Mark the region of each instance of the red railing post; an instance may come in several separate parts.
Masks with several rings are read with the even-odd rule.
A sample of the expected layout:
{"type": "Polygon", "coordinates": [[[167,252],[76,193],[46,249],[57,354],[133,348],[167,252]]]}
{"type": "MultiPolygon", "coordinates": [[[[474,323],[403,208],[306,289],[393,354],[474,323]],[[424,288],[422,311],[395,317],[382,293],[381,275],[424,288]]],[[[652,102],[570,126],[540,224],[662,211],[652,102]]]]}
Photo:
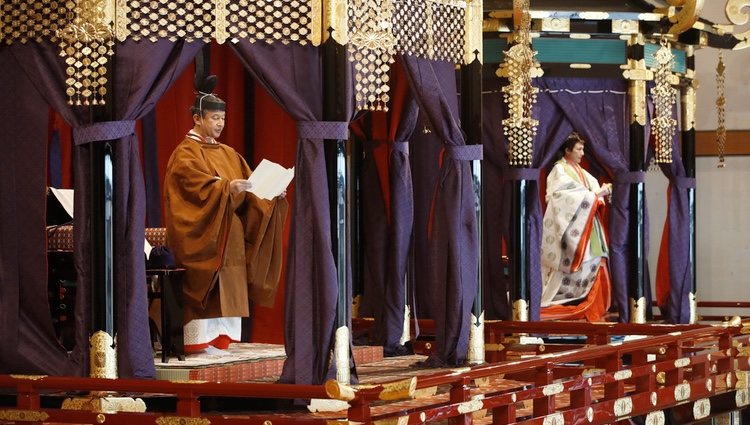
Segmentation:
{"type": "Polygon", "coordinates": [[[30,383],[21,383],[17,385],[17,407],[20,409],[35,410],[40,408],[40,399],[39,392],[35,390],[33,385],[30,383]]]}
{"type": "Polygon", "coordinates": [[[722,351],[723,356],[718,359],[716,363],[717,365],[717,374],[733,373],[734,369],[734,359],[737,354],[737,349],[733,347],[732,336],[729,332],[726,332],[720,336],[718,345],[720,350],[722,351]]]}
{"type": "MultiPolygon", "coordinates": [[[[616,380],[618,381],[606,383],[604,386],[604,395],[606,400],[615,400],[624,396],[624,381],[620,380],[616,380]]],[[[607,373],[612,374],[616,373],[618,371],[622,370],[623,366],[622,357],[622,352],[618,350],[615,355],[610,355],[604,362],[607,373]]]]}
{"type": "MultiPolygon", "coordinates": [[[[682,383],[684,378],[684,372],[683,368],[675,368],[666,371],[665,376],[665,384],[669,386],[674,386],[682,383]]],[[[667,347],[666,354],[667,359],[672,360],[676,360],[683,357],[682,342],[679,338],[673,342],[669,343],[667,347]]]]}
{"type": "Polygon", "coordinates": [[[575,408],[583,407],[591,405],[592,397],[591,390],[591,386],[587,384],[584,384],[583,388],[575,389],[570,392],[570,407],[575,408]]]}
{"type": "MultiPolygon", "coordinates": [[[[450,390],[450,400],[451,404],[457,404],[469,401],[471,396],[469,387],[470,379],[466,377],[462,377],[452,383],[450,390]]],[[[472,412],[462,414],[450,421],[455,425],[462,424],[469,425],[473,423],[472,412]]]]}
{"type": "MultiPolygon", "coordinates": [[[[648,373],[635,378],[636,393],[653,392],[656,388],[656,380],[654,374],[648,373]]],[[[632,367],[645,366],[648,362],[648,354],[644,349],[631,353],[632,367]]]]}
{"type": "MultiPolygon", "coordinates": [[[[549,415],[555,411],[555,394],[550,395],[546,395],[540,398],[535,398],[533,401],[533,413],[535,417],[549,415]]],[[[540,387],[553,383],[553,364],[548,362],[543,366],[538,368],[535,377],[535,384],[540,387]]]]}
{"type": "Polygon", "coordinates": [[[369,402],[362,397],[358,396],[349,402],[350,406],[348,410],[347,417],[350,422],[365,423],[371,420],[371,413],[370,409],[369,402]]]}
{"type": "Polygon", "coordinates": [[[516,422],[516,410],[515,403],[511,403],[509,404],[503,405],[493,409],[492,412],[492,425],[504,425],[516,422]]]}
{"type": "Polygon", "coordinates": [[[193,417],[200,416],[201,413],[200,402],[199,398],[190,390],[178,390],[176,394],[177,399],[176,410],[176,415],[180,416],[193,417]]]}

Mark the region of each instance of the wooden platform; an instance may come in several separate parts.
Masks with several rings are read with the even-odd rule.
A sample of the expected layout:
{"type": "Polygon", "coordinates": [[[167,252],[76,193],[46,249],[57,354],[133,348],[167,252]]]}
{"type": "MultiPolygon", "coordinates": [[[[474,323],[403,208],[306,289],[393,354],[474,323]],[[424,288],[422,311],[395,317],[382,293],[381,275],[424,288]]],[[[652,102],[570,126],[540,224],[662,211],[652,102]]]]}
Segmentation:
{"type": "MultiPolygon", "coordinates": [[[[174,357],[169,358],[168,362],[162,362],[160,352],[155,355],[156,378],[161,380],[180,381],[239,382],[273,382],[280,376],[286,355],[283,345],[255,343],[236,343],[230,345],[225,355],[194,354],[186,356],[183,362],[174,357]]],[[[354,359],[357,365],[365,365],[381,361],[383,357],[382,346],[356,346],[353,351],[354,359]]]]}

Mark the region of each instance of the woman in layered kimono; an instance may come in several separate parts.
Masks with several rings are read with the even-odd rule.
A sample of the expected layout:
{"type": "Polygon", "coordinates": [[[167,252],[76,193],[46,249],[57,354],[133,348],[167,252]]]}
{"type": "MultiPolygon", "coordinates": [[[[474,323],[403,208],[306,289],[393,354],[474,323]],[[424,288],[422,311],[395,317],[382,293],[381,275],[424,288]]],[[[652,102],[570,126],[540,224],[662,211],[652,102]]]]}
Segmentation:
{"type": "Polygon", "coordinates": [[[610,306],[610,290],[609,273],[607,265],[608,251],[607,235],[602,225],[602,216],[606,198],[611,195],[611,184],[602,185],[580,165],[584,152],[584,142],[575,131],[567,139],[563,146],[563,157],[555,163],[547,178],[546,198],[547,206],[543,223],[542,256],[543,289],[541,305],[542,319],[576,319],[585,318],[591,321],[600,321],[610,306]]]}

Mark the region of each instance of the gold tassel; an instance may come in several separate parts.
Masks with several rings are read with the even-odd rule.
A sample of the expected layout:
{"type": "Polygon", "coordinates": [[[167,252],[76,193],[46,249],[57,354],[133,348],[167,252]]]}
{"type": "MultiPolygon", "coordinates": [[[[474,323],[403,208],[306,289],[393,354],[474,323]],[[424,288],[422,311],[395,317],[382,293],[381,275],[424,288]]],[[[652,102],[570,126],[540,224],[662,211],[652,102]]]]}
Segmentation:
{"type": "Polygon", "coordinates": [[[113,31],[106,13],[107,0],[82,0],[75,3],[74,9],[68,11],[70,19],[68,25],[57,31],[61,50],[60,54],[64,59],[67,66],[66,93],[68,97],[68,105],[103,105],[105,102],[107,78],[107,64],[113,55],[113,31]]]}

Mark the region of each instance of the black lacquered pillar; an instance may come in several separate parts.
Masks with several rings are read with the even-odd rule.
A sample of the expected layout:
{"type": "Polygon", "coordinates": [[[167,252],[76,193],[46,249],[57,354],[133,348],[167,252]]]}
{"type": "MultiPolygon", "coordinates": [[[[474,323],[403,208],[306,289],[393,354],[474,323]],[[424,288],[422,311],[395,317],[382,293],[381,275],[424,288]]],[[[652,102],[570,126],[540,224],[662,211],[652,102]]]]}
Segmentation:
{"type": "Polygon", "coordinates": [[[513,180],[511,200],[512,207],[511,214],[510,248],[512,254],[510,260],[510,273],[512,284],[510,293],[512,304],[512,321],[529,321],[530,279],[530,269],[528,222],[528,216],[529,182],[524,179],[513,180]]]}
{"type": "MultiPolygon", "coordinates": [[[[472,177],[475,197],[475,207],[478,243],[479,248],[477,262],[478,268],[477,279],[477,289],[472,310],[468,359],[470,364],[480,364],[485,362],[484,331],[483,286],[483,250],[482,209],[483,193],[482,160],[471,160],[472,177]]],[[[473,60],[469,63],[461,66],[461,125],[466,135],[466,145],[482,145],[482,65],[481,50],[473,50],[473,60]]]]}
{"type": "MultiPolygon", "coordinates": [[[[350,229],[350,213],[348,191],[350,185],[349,162],[350,154],[347,139],[325,140],[325,147],[331,219],[331,235],[333,255],[336,262],[338,294],[336,312],[336,327],[333,351],[333,360],[336,366],[337,382],[350,384],[350,365],[349,298],[348,277],[349,257],[348,252],[350,229]]],[[[337,22],[324,23],[328,33],[322,46],[323,68],[323,121],[339,122],[348,121],[346,97],[346,88],[348,65],[346,54],[346,45],[339,42],[341,33],[345,33],[347,28],[334,28],[335,24],[343,21],[333,19],[337,22]]],[[[333,2],[324,2],[324,7],[331,7],[333,2]]],[[[324,16],[330,16],[327,12],[324,16]]]]}
{"type": "MultiPolygon", "coordinates": [[[[89,229],[91,247],[89,261],[90,279],[90,306],[91,310],[90,335],[90,364],[89,373],[90,377],[114,379],[118,377],[117,352],[115,331],[116,327],[114,307],[115,284],[114,279],[114,261],[115,255],[114,232],[115,172],[116,164],[113,159],[113,149],[110,141],[95,141],[90,143],[89,160],[91,191],[88,201],[90,210],[89,229]]],[[[97,123],[112,121],[115,115],[112,85],[115,78],[114,64],[111,60],[108,65],[107,94],[102,105],[91,107],[92,122],[97,123]]]]}
{"type": "MultiPolygon", "coordinates": [[[[629,277],[628,290],[630,323],[645,323],[647,309],[645,293],[646,269],[645,246],[645,187],[642,179],[635,179],[638,181],[631,183],[629,203],[628,260],[629,277]]],[[[641,34],[631,36],[628,45],[628,55],[629,69],[625,72],[625,76],[629,81],[628,93],[630,146],[629,167],[631,173],[643,173],[645,169],[645,136],[646,114],[646,81],[653,78],[653,73],[646,69],[644,54],[644,40],[641,34]]]]}

